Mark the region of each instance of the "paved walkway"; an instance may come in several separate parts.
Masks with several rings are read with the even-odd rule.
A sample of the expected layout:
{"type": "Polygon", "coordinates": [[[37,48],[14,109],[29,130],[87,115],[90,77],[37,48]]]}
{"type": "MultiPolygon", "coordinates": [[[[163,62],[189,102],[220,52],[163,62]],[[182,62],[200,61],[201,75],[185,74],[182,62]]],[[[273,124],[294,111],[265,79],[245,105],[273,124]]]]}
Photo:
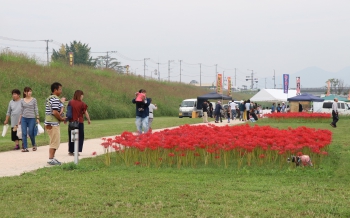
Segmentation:
{"type": "MultiPolygon", "coordinates": [[[[29,172],[40,168],[47,167],[51,167],[46,163],[48,160],[48,155],[49,145],[38,147],[37,151],[33,152],[30,147],[29,152],[21,152],[21,150],[2,152],[0,152],[0,177],[11,176],[15,176],[20,175],[25,172],[29,172]]],[[[94,157],[93,153],[96,152],[96,155],[100,155],[105,154],[101,145],[100,145],[102,141],[101,138],[85,140],[84,145],[83,151],[79,157],[80,159],[94,157]]],[[[74,156],[68,156],[68,146],[67,142],[65,143],[61,143],[60,148],[56,152],[55,156],[59,161],[63,163],[74,162],[74,156]]],[[[210,122],[210,124],[214,124],[219,126],[223,126],[228,124],[226,119],[223,123],[218,123],[210,122]]],[[[234,125],[244,123],[237,120],[233,121],[228,125],[234,125]]],[[[203,123],[193,124],[196,125],[207,125],[203,123]]],[[[157,130],[153,130],[154,132],[162,130],[161,128],[157,130]]]]}

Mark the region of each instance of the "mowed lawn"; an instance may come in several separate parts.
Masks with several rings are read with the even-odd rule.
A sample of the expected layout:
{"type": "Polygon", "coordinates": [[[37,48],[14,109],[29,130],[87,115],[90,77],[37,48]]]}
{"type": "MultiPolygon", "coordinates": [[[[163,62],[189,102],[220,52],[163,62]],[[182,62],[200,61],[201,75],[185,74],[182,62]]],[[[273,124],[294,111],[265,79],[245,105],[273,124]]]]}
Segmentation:
{"type": "MultiPolygon", "coordinates": [[[[350,217],[350,178],[349,174],[350,158],[348,126],[350,118],[342,117],[338,124],[338,128],[334,129],[327,123],[279,123],[259,121],[257,125],[269,125],[278,128],[296,127],[302,125],[314,128],[330,129],[333,133],[333,141],[329,149],[329,156],[324,158],[320,168],[297,168],[287,164],[281,168],[273,165],[223,169],[223,167],[198,165],[197,168],[184,168],[178,169],[174,167],[149,168],[138,166],[127,167],[113,163],[114,158],[110,167],[104,166],[104,156],[81,160],[77,166],[71,163],[59,166],[42,169],[19,176],[0,178],[0,209],[2,217],[350,217]]],[[[101,121],[100,126],[94,132],[107,133],[103,135],[113,135],[119,131],[111,132],[109,128],[121,128],[107,121],[101,121]]],[[[168,122],[199,122],[201,119],[158,118],[168,122]]],[[[134,123],[130,119],[130,130],[134,130],[134,123]]]]}

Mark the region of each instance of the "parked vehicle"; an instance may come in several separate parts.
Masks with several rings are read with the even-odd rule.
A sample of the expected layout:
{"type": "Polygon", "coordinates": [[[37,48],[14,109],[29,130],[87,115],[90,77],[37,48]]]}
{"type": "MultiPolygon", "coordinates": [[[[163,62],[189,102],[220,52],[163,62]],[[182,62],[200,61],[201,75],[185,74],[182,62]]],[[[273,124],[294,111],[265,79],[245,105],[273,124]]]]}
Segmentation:
{"type": "Polygon", "coordinates": [[[186,99],[182,101],[182,102],[179,106],[179,118],[185,117],[189,117],[192,118],[192,112],[194,112],[198,113],[199,118],[200,117],[204,114],[203,113],[201,109],[197,109],[197,99],[186,99]]]}
{"type": "MultiPolygon", "coordinates": [[[[349,106],[346,102],[342,101],[338,101],[338,112],[339,114],[350,115],[350,110],[349,106]]],[[[330,100],[328,101],[324,101],[321,109],[320,112],[327,113],[332,113],[332,105],[334,101],[330,100]]]]}

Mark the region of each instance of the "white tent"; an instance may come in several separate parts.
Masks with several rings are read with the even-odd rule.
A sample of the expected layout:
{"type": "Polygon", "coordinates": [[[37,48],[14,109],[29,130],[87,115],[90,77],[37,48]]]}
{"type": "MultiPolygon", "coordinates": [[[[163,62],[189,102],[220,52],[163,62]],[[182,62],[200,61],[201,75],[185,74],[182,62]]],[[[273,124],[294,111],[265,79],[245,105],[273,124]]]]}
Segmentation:
{"type": "Polygon", "coordinates": [[[288,94],[284,93],[283,89],[263,89],[261,90],[251,98],[250,97],[250,101],[257,102],[278,102],[287,101],[287,98],[295,97],[296,95],[296,90],[288,90],[288,94]]]}

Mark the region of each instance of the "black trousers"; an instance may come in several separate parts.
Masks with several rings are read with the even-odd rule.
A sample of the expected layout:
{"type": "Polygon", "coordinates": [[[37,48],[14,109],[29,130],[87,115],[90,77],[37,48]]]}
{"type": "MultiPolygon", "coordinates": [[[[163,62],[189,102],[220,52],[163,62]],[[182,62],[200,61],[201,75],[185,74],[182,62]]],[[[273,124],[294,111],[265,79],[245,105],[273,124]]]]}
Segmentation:
{"type": "Polygon", "coordinates": [[[338,122],[339,118],[338,114],[333,110],[332,111],[332,115],[333,121],[334,122],[330,123],[336,127],[336,123],[338,122]]]}
{"type": "MultiPolygon", "coordinates": [[[[84,123],[79,123],[79,152],[82,152],[84,140],[84,123]]],[[[69,142],[68,151],[70,153],[74,153],[74,142],[71,142],[71,132],[69,128],[68,129],[69,140],[68,144],[69,142]]]]}

